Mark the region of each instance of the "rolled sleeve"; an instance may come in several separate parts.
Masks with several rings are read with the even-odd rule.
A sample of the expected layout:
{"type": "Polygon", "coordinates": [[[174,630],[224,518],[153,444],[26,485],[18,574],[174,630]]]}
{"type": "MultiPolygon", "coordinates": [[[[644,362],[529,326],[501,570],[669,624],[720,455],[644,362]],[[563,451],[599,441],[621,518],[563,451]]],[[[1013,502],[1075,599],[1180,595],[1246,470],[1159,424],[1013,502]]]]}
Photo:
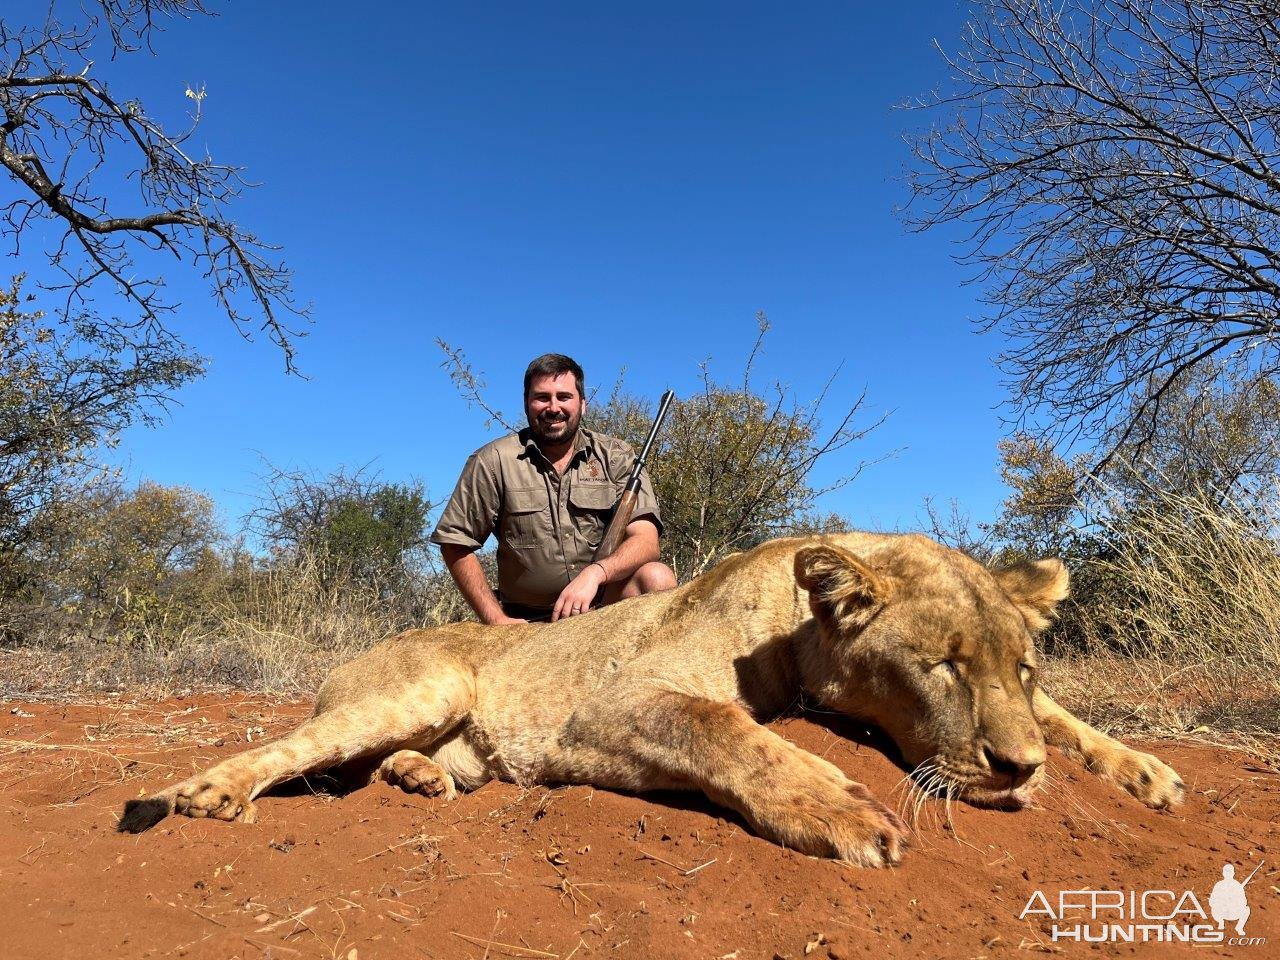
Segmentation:
{"type": "Polygon", "coordinates": [[[649,519],[655,524],[659,537],[663,535],[664,528],[661,518],[659,505],[649,477],[647,469],[641,471],[641,483],[636,505],[633,514],[633,519],[649,519]]]}
{"type": "Polygon", "coordinates": [[[457,484],[429,540],[438,545],[457,545],[478,549],[496,528],[501,497],[497,474],[480,451],[468,458],[457,484]]]}

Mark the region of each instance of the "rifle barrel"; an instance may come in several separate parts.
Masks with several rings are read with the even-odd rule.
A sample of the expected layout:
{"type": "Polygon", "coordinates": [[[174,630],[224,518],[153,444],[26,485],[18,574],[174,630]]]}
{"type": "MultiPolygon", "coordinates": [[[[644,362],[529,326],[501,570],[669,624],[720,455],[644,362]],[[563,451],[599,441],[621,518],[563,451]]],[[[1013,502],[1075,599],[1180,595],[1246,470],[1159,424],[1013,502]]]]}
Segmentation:
{"type": "MultiPolygon", "coordinates": [[[[622,494],[614,506],[613,514],[593,555],[594,562],[615,552],[624,538],[634,510],[636,506],[641,485],[641,475],[648,454],[675,394],[669,390],[663,394],[653,425],[641,451],[634,464],[622,494]]],[[[603,594],[598,593],[597,603],[603,594]]]]}
{"type": "Polygon", "coordinates": [[[648,454],[666,415],[670,405],[674,398],[674,392],[668,389],[662,396],[657,413],[649,434],[637,458],[635,470],[638,471],[647,461],[648,454]]]}

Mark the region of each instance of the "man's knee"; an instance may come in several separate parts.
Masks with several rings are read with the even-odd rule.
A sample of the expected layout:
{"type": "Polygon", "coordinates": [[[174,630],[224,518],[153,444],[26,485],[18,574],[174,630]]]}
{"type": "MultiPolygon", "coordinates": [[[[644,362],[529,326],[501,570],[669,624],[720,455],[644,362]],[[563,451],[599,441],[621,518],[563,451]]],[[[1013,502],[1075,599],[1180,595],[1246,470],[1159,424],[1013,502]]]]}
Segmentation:
{"type": "Polygon", "coordinates": [[[635,571],[625,584],[622,593],[624,598],[673,589],[678,583],[672,570],[665,564],[658,561],[653,561],[643,565],[635,571]]]}

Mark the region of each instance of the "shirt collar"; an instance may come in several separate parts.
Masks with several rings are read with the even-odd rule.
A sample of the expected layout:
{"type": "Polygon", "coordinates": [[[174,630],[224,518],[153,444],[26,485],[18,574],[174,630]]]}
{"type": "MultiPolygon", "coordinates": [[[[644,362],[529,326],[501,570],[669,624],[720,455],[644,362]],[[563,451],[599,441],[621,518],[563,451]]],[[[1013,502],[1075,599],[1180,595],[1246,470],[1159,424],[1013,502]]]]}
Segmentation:
{"type": "MultiPolygon", "coordinates": [[[[584,427],[580,426],[575,436],[572,460],[576,459],[586,451],[590,455],[594,455],[598,457],[596,439],[593,432],[584,427]]],[[[546,458],[537,445],[530,428],[526,427],[519,431],[517,435],[523,447],[522,456],[531,456],[535,454],[545,462],[546,458]]]]}

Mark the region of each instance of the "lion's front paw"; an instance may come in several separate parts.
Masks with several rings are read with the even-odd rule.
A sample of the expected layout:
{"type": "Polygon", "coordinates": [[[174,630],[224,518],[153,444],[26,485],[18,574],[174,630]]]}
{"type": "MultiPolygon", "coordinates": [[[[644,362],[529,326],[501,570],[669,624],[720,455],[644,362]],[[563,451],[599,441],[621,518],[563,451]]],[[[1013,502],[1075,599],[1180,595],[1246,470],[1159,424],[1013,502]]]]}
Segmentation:
{"type": "Polygon", "coordinates": [[[1086,756],[1086,766],[1091,771],[1118,784],[1140,801],[1153,808],[1162,809],[1171,807],[1182,802],[1185,790],[1184,785],[1174,770],[1153,755],[1122,746],[1118,746],[1096,751],[1086,756]]]}
{"type": "Polygon", "coordinates": [[[898,864],[908,842],[909,829],[897,815],[871,796],[870,792],[861,784],[847,782],[842,786],[796,797],[758,818],[759,830],[778,842],[810,855],[831,857],[864,867],[881,867],[898,864]]]}
{"type": "Polygon", "coordinates": [[[227,821],[254,822],[256,813],[248,791],[232,783],[214,781],[202,778],[195,778],[188,784],[179,789],[175,798],[174,809],[176,813],[195,818],[209,818],[227,821]]]}

